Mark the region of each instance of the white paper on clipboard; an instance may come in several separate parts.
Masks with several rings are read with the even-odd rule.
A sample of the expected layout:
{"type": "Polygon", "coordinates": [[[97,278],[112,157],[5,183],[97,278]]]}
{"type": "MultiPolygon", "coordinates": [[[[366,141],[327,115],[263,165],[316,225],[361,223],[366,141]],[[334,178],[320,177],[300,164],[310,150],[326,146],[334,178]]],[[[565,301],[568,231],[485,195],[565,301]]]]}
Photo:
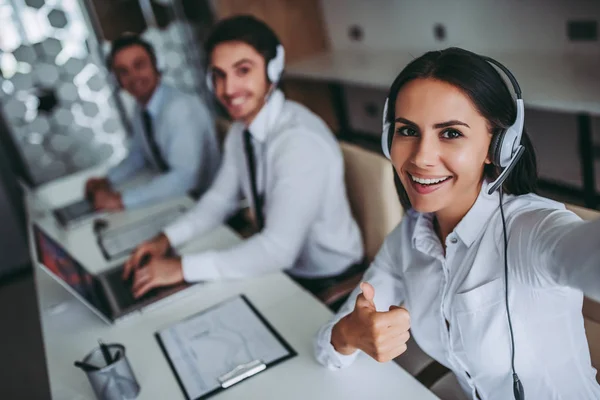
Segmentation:
{"type": "Polygon", "coordinates": [[[244,297],[238,296],[160,331],[156,334],[188,399],[198,399],[229,386],[222,381],[223,377],[240,368],[258,361],[266,366],[295,355],[295,353],[256,312],[244,297]]]}

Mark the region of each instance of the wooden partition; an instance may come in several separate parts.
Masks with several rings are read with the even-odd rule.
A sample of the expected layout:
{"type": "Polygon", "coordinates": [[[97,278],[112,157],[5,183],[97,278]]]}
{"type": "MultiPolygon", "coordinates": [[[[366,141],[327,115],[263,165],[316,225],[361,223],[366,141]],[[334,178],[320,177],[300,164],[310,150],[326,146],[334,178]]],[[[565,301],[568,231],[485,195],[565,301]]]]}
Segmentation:
{"type": "MultiPolygon", "coordinates": [[[[303,58],[329,49],[329,40],[322,15],[320,0],[219,0],[215,2],[217,18],[223,18],[238,14],[250,14],[266,22],[277,34],[286,50],[286,62],[296,61],[303,58]]],[[[324,119],[336,133],[338,129],[331,101],[331,93],[327,84],[315,82],[298,81],[291,79],[286,79],[284,74],[283,87],[287,97],[303,104],[324,119]]]]}

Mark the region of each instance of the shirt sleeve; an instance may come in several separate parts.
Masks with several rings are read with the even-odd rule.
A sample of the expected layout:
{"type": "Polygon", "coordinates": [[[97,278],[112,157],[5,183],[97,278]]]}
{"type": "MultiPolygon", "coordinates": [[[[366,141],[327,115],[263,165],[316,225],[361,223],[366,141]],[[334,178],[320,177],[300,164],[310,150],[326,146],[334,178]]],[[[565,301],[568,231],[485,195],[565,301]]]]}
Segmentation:
{"type": "Polygon", "coordinates": [[[143,169],[146,163],[138,134],[135,130],[131,139],[128,154],[119,164],[109,170],[107,177],[112,186],[118,185],[135,175],[139,170],[143,169]]]}
{"type": "Polygon", "coordinates": [[[510,227],[509,248],[509,262],[519,267],[516,272],[520,275],[521,279],[534,284],[559,285],[567,286],[579,289],[587,296],[600,302],[600,219],[593,221],[584,222],[576,214],[567,210],[539,209],[524,212],[515,217],[510,227]]]}
{"type": "MultiPolygon", "coordinates": [[[[240,196],[240,181],[236,167],[234,148],[235,133],[229,132],[225,144],[224,159],[213,183],[200,199],[194,208],[166,228],[164,232],[172,246],[177,247],[190,240],[193,236],[208,232],[223,223],[224,220],[238,208],[240,196]]],[[[186,270],[184,267],[184,275],[186,270]]]]}
{"type": "Polygon", "coordinates": [[[130,189],[122,192],[123,202],[126,208],[138,206],[175,196],[187,194],[198,182],[201,168],[213,168],[214,166],[204,165],[212,159],[201,157],[205,153],[203,147],[206,143],[205,139],[215,135],[213,123],[208,112],[200,102],[183,99],[179,99],[171,104],[166,117],[166,124],[169,128],[169,137],[167,147],[163,153],[170,171],[155,177],[143,186],[130,189]]]}
{"type": "MultiPolygon", "coordinates": [[[[394,231],[388,237],[375,259],[363,277],[363,281],[369,282],[375,289],[374,302],[378,311],[388,311],[391,305],[401,305],[404,301],[402,278],[394,271],[394,267],[397,263],[393,261],[394,258],[390,249],[396,247],[392,244],[397,242],[399,231],[394,231]]],[[[343,355],[337,352],[331,343],[332,328],[344,317],[354,310],[357,296],[362,292],[358,286],[353,291],[347,300],[331,321],[320,329],[315,337],[314,348],[317,361],[329,369],[334,370],[346,367],[353,362],[361,351],[359,350],[350,355],[343,355]]]]}
{"type": "Polygon", "coordinates": [[[184,276],[188,281],[204,281],[246,278],[291,267],[297,258],[307,237],[310,227],[320,211],[321,198],[326,191],[327,177],[320,172],[328,167],[330,160],[329,150],[324,146],[318,146],[310,133],[299,129],[298,132],[287,132],[282,141],[272,146],[268,168],[273,171],[273,182],[266,194],[267,210],[264,230],[230,249],[183,256],[182,261],[184,276]]]}

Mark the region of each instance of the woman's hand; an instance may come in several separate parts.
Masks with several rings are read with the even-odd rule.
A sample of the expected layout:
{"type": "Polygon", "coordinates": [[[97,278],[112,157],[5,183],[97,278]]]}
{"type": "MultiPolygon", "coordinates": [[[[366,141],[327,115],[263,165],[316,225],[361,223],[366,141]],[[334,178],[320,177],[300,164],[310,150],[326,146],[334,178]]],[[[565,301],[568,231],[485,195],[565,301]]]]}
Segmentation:
{"type": "Polygon", "coordinates": [[[374,295],[374,287],[366,282],[360,284],[362,292],[356,299],[355,309],[336,324],[332,331],[331,343],[339,354],[349,355],[359,349],[380,362],[386,362],[402,354],[407,348],[406,343],[410,337],[409,331],[410,327],[410,315],[406,309],[394,305],[390,306],[389,311],[378,312],[373,301],[374,295]]]}

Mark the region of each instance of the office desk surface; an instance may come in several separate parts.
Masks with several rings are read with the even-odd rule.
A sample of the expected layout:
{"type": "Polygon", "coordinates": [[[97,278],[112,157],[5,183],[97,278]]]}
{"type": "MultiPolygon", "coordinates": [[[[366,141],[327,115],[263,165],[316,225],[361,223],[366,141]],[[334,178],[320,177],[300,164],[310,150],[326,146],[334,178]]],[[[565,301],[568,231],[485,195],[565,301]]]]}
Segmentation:
{"type": "Polygon", "coordinates": [[[173,301],[136,315],[113,326],[106,325],[41,270],[36,269],[36,281],[40,306],[42,328],[51,388],[54,399],[86,399],[92,396],[91,388],[84,374],[72,365],[74,360],[80,359],[95,346],[99,337],[108,343],[116,342],[125,345],[127,354],[142,389],[139,399],[176,399],[184,397],[153,335],[155,331],[230,297],[244,293],[298,353],[296,357],[218,395],[217,399],[308,399],[369,398],[432,399],[437,398],[395,363],[380,364],[365,356],[359,357],[354,365],[346,370],[331,372],[317,364],[313,356],[312,340],[317,329],[331,317],[331,312],[281,272],[250,280],[200,285],[173,301]]]}
{"type": "MultiPolygon", "coordinates": [[[[380,364],[363,355],[347,370],[332,372],[317,364],[314,358],[312,341],[318,328],[333,316],[330,311],[281,272],[247,280],[200,284],[168,301],[155,306],[111,326],[102,321],[38,267],[34,269],[47,367],[53,400],[93,399],[93,394],[85,374],[73,366],[74,360],[80,360],[96,346],[99,338],[108,343],[122,343],[126,348],[126,353],[141,387],[139,399],[184,399],[183,394],[154,336],[156,331],[235,295],[245,294],[250,300],[297,352],[297,356],[215,396],[216,399],[318,399],[363,398],[436,399],[434,395],[393,362],[380,364]]],[[[46,210],[30,210],[30,222],[39,223],[87,267],[98,272],[122,261],[105,262],[96,245],[90,221],[68,230],[61,230],[46,210]]],[[[223,226],[208,234],[199,237],[181,249],[181,253],[228,247],[242,240],[227,227],[223,226]]],[[[125,224],[176,203],[189,204],[190,198],[180,198],[145,209],[113,215],[110,223],[125,224]]],[[[36,201],[29,201],[29,207],[35,205],[36,201]]]]}
{"type": "Polygon", "coordinates": [[[153,335],[155,331],[237,294],[244,293],[297,352],[297,356],[215,396],[216,399],[358,399],[362,398],[435,399],[437,398],[406,372],[392,362],[380,364],[363,355],[349,368],[339,371],[330,371],[317,364],[313,356],[312,340],[317,329],[331,317],[331,312],[287,278],[284,274],[278,273],[251,280],[203,285],[198,285],[191,293],[150,311],[133,317],[113,326],[106,325],[42,272],[38,270],[36,276],[50,384],[54,399],[92,399],[91,388],[84,374],[73,366],[73,361],[81,358],[96,345],[98,337],[109,343],[115,342],[123,344],[133,369],[142,388],[139,399],[183,399],[183,395],[168,364],[153,335]]]}
{"type": "MultiPolygon", "coordinates": [[[[521,87],[526,106],[545,110],[600,115],[600,56],[571,56],[554,54],[510,53],[488,53],[494,58],[505,65],[516,77],[521,87]]],[[[286,65],[286,77],[309,79],[363,86],[388,90],[397,74],[411,61],[425,52],[417,51],[412,52],[399,50],[381,51],[340,50],[323,53],[286,65]]]]}

